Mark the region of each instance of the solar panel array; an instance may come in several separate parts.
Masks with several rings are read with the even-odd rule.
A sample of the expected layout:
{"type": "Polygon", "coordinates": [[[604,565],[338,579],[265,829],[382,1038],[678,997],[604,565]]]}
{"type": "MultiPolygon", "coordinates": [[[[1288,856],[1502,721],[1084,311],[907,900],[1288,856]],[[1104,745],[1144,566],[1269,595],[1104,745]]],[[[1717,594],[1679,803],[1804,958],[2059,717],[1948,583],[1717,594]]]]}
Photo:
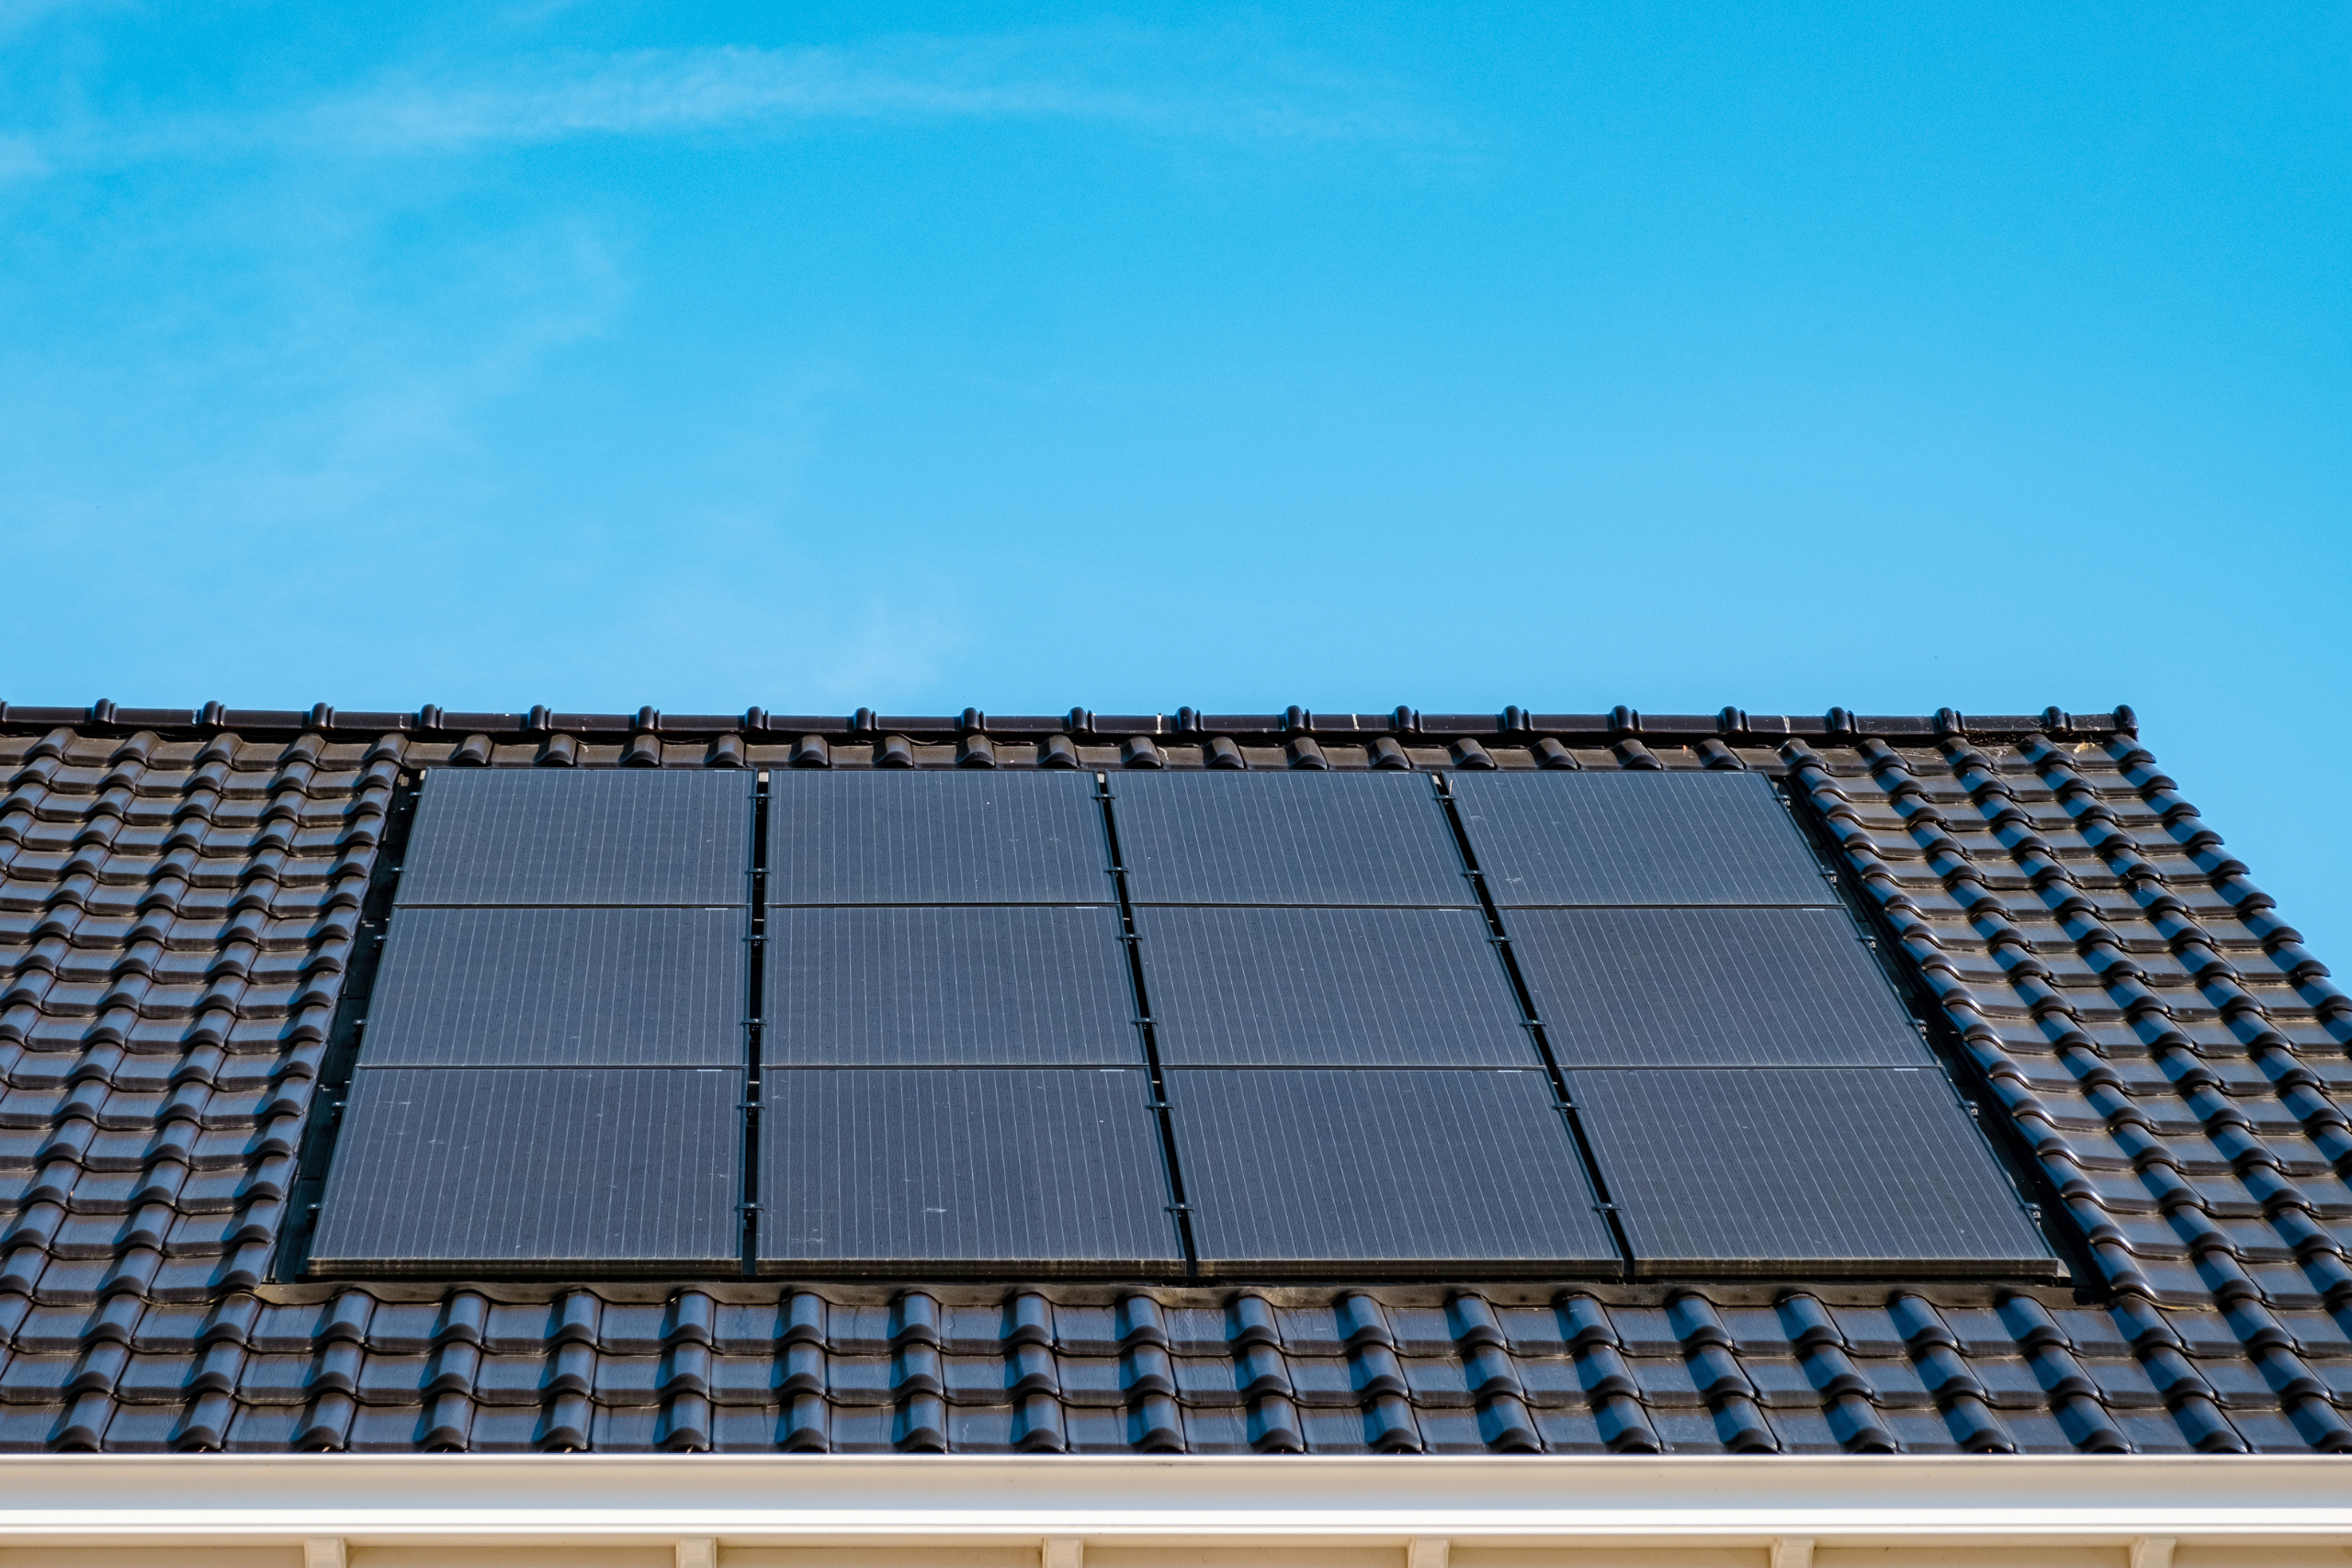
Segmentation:
{"type": "Polygon", "coordinates": [[[750,778],[718,773],[438,771],[426,775],[311,1252],[313,1266],[338,1270],[549,1269],[580,1264],[711,1269],[740,1260],[750,840],[755,794],[750,778]]]}
{"type": "Polygon", "coordinates": [[[1941,1272],[2046,1273],[2052,1256],[1803,837],[1767,781],[1752,773],[1465,774],[1452,781],[1461,819],[1619,1222],[1635,1275],[1865,1271],[1893,1261],[1941,1272]]]}
{"type": "Polygon", "coordinates": [[[1429,778],[1407,773],[1161,774],[1118,775],[1110,784],[1170,1110],[1170,1124],[1203,1269],[1241,1272],[1432,1267],[1476,1258],[1492,1266],[1545,1258],[1559,1265],[1607,1266],[1616,1261],[1572,1140],[1510,992],[1445,815],[1429,778]]]}
{"type": "Polygon", "coordinates": [[[708,1270],[744,1263],[771,1274],[1286,1274],[1537,1271],[1570,1275],[1908,1270],[2047,1274],[2048,1249],[1770,783],[1753,774],[1454,774],[1444,792],[1421,773],[849,771],[433,773],[423,792],[311,1257],[321,1270],[708,1270]]]}
{"type": "Polygon", "coordinates": [[[1093,775],[1073,773],[801,772],[777,773],[770,782],[758,1258],[769,1266],[862,1272],[911,1263],[935,1271],[967,1266],[1166,1271],[1182,1259],[1135,1001],[1104,820],[1093,775]]]}

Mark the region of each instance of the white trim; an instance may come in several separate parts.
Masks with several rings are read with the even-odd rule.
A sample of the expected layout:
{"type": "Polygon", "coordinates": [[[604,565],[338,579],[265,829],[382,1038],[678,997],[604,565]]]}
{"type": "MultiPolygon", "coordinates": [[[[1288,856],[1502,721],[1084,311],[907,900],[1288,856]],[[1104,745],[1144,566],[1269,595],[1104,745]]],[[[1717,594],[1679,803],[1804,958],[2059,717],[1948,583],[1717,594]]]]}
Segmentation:
{"type": "Polygon", "coordinates": [[[1604,1541],[1770,1546],[1783,1562],[1804,1561],[1803,1543],[2057,1541],[2138,1548],[2139,1562],[2163,1562],[2170,1542],[2255,1541],[2352,1545],[2352,1459],[2322,1456],[1783,1457],[1129,1457],[62,1455],[0,1457],[0,1537],[12,1546],[45,1541],[448,1540],[722,1540],[727,1544],[1040,1542],[1044,1540],[1210,1542],[1604,1541]]]}

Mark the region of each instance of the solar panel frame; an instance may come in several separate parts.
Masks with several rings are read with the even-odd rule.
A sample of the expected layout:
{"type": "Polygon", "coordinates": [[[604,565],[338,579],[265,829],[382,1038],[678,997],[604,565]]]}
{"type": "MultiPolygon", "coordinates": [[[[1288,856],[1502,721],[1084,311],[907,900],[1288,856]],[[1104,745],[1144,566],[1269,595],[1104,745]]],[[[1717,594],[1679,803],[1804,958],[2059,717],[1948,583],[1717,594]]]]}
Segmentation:
{"type": "Polygon", "coordinates": [[[1998,1161],[1939,1068],[1581,1069],[1566,1075],[1583,1125],[1633,1250],[1637,1278],[1938,1276],[2054,1279],[2064,1272],[1998,1161]]]}
{"type": "Polygon", "coordinates": [[[1145,1060],[1119,912],[1114,907],[1048,905],[1000,907],[902,906],[776,908],[765,920],[763,1056],[770,1066],[1144,1066],[1145,1060]]]}
{"type": "Polygon", "coordinates": [[[1147,1073],[1139,1068],[787,1068],[766,1073],[760,1131],[759,1263],[763,1273],[963,1278],[1014,1274],[1044,1278],[1181,1273],[1183,1257],[1147,1073]]]}
{"type": "Polygon", "coordinates": [[[750,884],[755,776],[739,769],[427,769],[395,894],[395,906],[715,906],[745,904],[750,884]]]}
{"type": "Polygon", "coordinates": [[[1170,771],[1120,773],[1110,784],[1130,900],[1136,904],[1233,904],[1469,908],[1477,904],[1439,801],[1428,778],[1411,773],[1242,773],[1170,771]]]}
{"type": "Polygon", "coordinates": [[[1623,1264],[1546,1075],[1537,1070],[1170,1068],[1164,1075],[1202,1274],[1211,1277],[1361,1275],[1364,1277],[1497,1276],[1616,1277],[1623,1264]]]}
{"type": "Polygon", "coordinates": [[[337,1277],[489,1271],[523,1275],[726,1270],[741,1264],[744,1073],[717,1069],[537,1069],[363,1067],[355,1073],[309,1258],[312,1272],[337,1277]]]}
{"type": "Polygon", "coordinates": [[[1106,837],[1091,773],[1057,770],[785,770],[770,774],[766,896],[769,906],[881,904],[1101,904],[1115,898],[1106,837]]]}
{"type": "Polygon", "coordinates": [[[1511,947],[1560,1065],[1603,1066],[1931,1066],[1936,1061],[1849,916],[1841,908],[1670,907],[1667,908],[1514,909],[1506,921],[1511,947]]]}
{"type": "Polygon", "coordinates": [[[1459,817],[1493,901],[1499,908],[1677,905],[1833,906],[1839,901],[1819,862],[1763,775],[1739,771],[1548,771],[1457,773],[1450,781],[1459,817]]]}
{"type": "Polygon", "coordinates": [[[363,1059],[368,1066],[748,1066],[749,908],[419,908],[401,910],[390,924],[384,955],[370,993],[363,1059]]]}
{"type": "Polygon", "coordinates": [[[1137,906],[1135,919],[1160,1061],[1167,1066],[1538,1066],[1541,1063],[1480,911],[1475,909],[1216,906],[1137,906]]]}

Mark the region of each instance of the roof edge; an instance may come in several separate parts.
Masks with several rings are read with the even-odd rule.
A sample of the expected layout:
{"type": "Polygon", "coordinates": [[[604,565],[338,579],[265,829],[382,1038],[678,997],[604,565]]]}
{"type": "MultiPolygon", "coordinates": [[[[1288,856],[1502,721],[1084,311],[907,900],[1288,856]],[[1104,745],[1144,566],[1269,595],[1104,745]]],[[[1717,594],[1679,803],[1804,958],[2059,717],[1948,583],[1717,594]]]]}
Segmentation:
{"type": "Polygon", "coordinates": [[[1948,706],[1928,716],[1860,715],[1837,705],[1817,716],[1763,715],[1727,705],[1712,715],[1646,714],[1622,704],[1605,713],[1537,713],[1511,705],[1491,714],[1428,713],[1404,705],[1378,714],[1319,712],[1295,705],[1278,714],[1207,714],[1184,705],[1171,713],[1114,715],[1077,707],[1058,716],[993,716],[973,707],[954,716],[886,716],[865,708],[837,716],[776,714],[759,707],[725,715],[669,714],[649,705],[632,714],[558,712],[539,705],[519,713],[454,712],[430,704],[412,712],[342,710],[322,702],[306,710],[233,708],[215,701],[197,709],[123,706],[104,699],[82,707],[0,704],[0,728],[20,730],[66,728],[99,733],[165,732],[207,738],[225,731],[260,735],[315,732],[354,739],[385,735],[522,737],[555,734],[707,738],[729,734],[867,741],[887,734],[947,741],[970,737],[1227,738],[1279,743],[1298,739],[1420,738],[1439,742],[1491,739],[1517,744],[1546,736],[1568,742],[1612,744],[1637,738],[1687,743],[1706,738],[1772,745],[1788,739],[1922,741],[1958,736],[1991,739],[2032,734],[2088,738],[2137,735],[2138,718],[2131,705],[2077,714],[2052,705],[2032,714],[1967,715],[1948,706]]]}

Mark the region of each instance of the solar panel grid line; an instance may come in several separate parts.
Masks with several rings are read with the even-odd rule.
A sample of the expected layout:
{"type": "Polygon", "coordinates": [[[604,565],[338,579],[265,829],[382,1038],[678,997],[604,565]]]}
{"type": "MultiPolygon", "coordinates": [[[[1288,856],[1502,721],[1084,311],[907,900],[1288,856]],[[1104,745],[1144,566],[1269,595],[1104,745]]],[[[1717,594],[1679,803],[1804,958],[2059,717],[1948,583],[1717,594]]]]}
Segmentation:
{"type": "Polygon", "coordinates": [[[1101,818],[1116,894],[1123,955],[1126,962],[1130,1000],[1146,1066],[1151,1117],[1168,1197],[1167,1212],[1171,1215],[1186,1280],[1197,1279],[1199,1254],[1192,1204],[1176,1141],[1152,993],[1146,971],[1137,928],[1127,857],[1108,774],[1097,774],[1094,783],[1094,797],[1101,818]]]}
{"type": "Polygon", "coordinates": [[[1540,1069],[1245,1069],[1170,1067],[1168,1075],[1204,1275],[1306,1275],[1338,1267],[1403,1275],[1469,1265],[1494,1270],[1614,1275],[1620,1253],[1599,1213],[1549,1083],[1540,1069]]]}
{"type": "Polygon", "coordinates": [[[1100,904],[1111,901],[1110,869],[1091,776],[1073,772],[779,770],[770,781],[767,900],[772,906],[891,904],[1100,904]]]}
{"type": "Polygon", "coordinates": [[[1769,781],[1749,773],[1497,773],[1453,774],[1448,785],[1498,907],[1693,905],[1825,906],[1838,900],[1769,781]]]}
{"type": "Polygon", "coordinates": [[[769,1076],[771,1113],[763,1120],[763,1159],[771,1197],[763,1213],[762,1263],[889,1273],[910,1267],[931,1271],[981,1272],[1013,1268],[1052,1274],[1181,1271],[1162,1162],[1149,1121],[1148,1076],[1140,1069],[786,1068],[769,1076]]]}
{"type": "Polygon", "coordinates": [[[777,908],[766,917],[765,968],[775,1014],[763,1034],[768,1058],[775,1066],[1143,1065],[1116,908],[1099,906],[777,908]]]}
{"type": "Polygon", "coordinates": [[[748,969],[746,913],[742,908],[418,907],[403,911],[390,926],[366,1033],[365,1060],[371,1066],[742,1066],[746,1057],[743,991],[748,969]]]}
{"type": "Polygon", "coordinates": [[[1944,1075],[1935,1068],[1583,1069],[1570,1075],[1634,1249],[1637,1277],[1654,1278],[1695,1271],[1727,1277],[1784,1273],[1868,1274],[1892,1264],[1960,1276],[2054,1278],[2061,1268],[1944,1075]]]}
{"type": "Polygon", "coordinates": [[[1633,1254],[1604,1173],[1596,1157],[1583,1118],[1535,1002],[1526,974],[1492,895],[1492,882],[1469,835],[1452,777],[1440,775],[1433,782],[1447,826],[1478,900],[1478,907],[1528,1041],[1541,1061],[1557,1111],[1593,1201],[1592,1208],[1614,1248],[1623,1278],[1631,1278],[1633,1254]]]}
{"type": "Polygon", "coordinates": [[[433,770],[423,790],[396,896],[398,906],[736,906],[747,897],[753,782],[748,773],[718,770],[433,770]]]}
{"type": "Polygon", "coordinates": [[[1134,915],[1144,963],[1153,978],[1162,1058],[1169,1065],[1534,1066],[1538,1063],[1479,911],[1469,909],[1148,906],[1134,915]]]}
{"type": "Polygon", "coordinates": [[[364,1067],[357,1072],[312,1254],[313,1267],[327,1271],[441,1272],[470,1266],[522,1272],[586,1264],[602,1268],[709,1267],[731,1262],[740,1185],[737,1099],[741,1074],[715,1069],[552,1069],[364,1067]]]}
{"type": "Polygon", "coordinates": [[[1409,773],[1170,773],[1121,774],[1111,786],[1122,836],[1129,896],[1134,903],[1464,908],[1476,903],[1428,779],[1409,773]]]}
{"type": "Polygon", "coordinates": [[[763,1115],[768,995],[767,976],[772,948],[766,895],[769,853],[772,774],[763,768],[754,777],[748,913],[752,961],[745,964],[746,1071],[742,1099],[739,1239],[740,1271],[746,1280],[756,1276],[762,1201],[761,1122],[763,1115]]]}
{"type": "Polygon", "coordinates": [[[1925,1066],[1936,1061],[1854,924],[1842,909],[1684,908],[1517,909],[1507,918],[1513,947],[1555,1055],[1564,1066],[1925,1066]]]}

